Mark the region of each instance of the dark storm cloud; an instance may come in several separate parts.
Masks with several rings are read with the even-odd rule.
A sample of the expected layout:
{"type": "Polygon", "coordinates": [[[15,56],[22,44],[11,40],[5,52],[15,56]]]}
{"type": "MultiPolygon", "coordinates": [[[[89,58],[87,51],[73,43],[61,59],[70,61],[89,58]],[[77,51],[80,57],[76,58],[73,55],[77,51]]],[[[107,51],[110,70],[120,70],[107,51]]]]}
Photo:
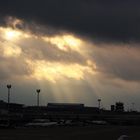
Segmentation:
{"type": "Polygon", "coordinates": [[[92,54],[97,66],[98,71],[105,74],[111,78],[117,78],[122,79],[128,81],[132,81],[139,82],[140,80],[140,55],[139,57],[140,51],[140,50],[138,46],[140,45],[134,45],[131,47],[133,45],[128,44],[122,45],[123,44],[117,45],[113,45],[104,44],[103,46],[99,46],[95,49],[94,50],[92,54]]]}
{"type": "Polygon", "coordinates": [[[27,0],[20,1],[18,0],[0,0],[0,10],[1,16],[10,15],[19,17],[24,19],[30,21],[34,20],[44,24],[51,25],[58,28],[70,30],[80,34],[86,35],[93,38],[98,40],[109,41],[140,41],[140,11],[139,7],[140,3],[139,0],[119,0],[115,1],[109,0],[103,1],[105,0],[27,0]]]}

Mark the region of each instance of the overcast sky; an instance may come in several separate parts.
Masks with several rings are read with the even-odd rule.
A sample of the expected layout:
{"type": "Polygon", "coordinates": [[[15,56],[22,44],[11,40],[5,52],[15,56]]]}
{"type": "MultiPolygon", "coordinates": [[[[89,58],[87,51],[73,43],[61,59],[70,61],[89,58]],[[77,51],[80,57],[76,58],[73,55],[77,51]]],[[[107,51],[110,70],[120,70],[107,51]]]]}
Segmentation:
{"type": "Polygon", "coordinates": [[[108,0],[44,0],[1,0],[0,3],[0,83],[0,99],[7,101],[7,91],[6,84],[12,83],[11,102],[15,102],[30,105],[36,105],[36,89],[41,88],[40,100],[42,105],[46,105],[48,102],[52,102],[83,103],[88,106],[97,106],[97,99],[102,98],[102,106],[108,108],[117,101],[124,102],[126,109],[132,109],[132,103],[135,103],[135,108],[140,109],[140,35],[140,11],[139,7],[140,3],[138,0],[118,0],[116,1],[108,0]]]}

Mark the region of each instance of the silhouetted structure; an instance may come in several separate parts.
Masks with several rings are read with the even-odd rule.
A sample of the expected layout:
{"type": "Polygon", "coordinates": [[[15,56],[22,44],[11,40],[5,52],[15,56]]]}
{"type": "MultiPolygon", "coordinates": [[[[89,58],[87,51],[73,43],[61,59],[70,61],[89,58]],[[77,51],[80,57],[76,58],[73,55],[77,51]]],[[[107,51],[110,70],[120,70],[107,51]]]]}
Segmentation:
{"type": "Polygon", "coordinates": [[[98,99],[98,107],[100,110],[100,107],[101,99],[98,99]]]}
{"type": "Polygon", "coordinates": [[[50,103],[49,102],[47,106],[25,106],[21,104],[12,103],[8,103],[3,101],[0,101],[0,127],[3,122],[7,122],[8,126],[14,124],[22,124],[24,123],[33,121],[35,119],[49,119],[50,121],[54,121],[58,122],[62,120],[66,121],[68,120],[84,122],[91,123],[94,119],[94,121],[98,121],[102,120],[112,124],[139,124],[140,126],[140,113],[138,112],[125,112],[124,109],[124,104],[118,101],[115,105],[111,105],[111,110],[106,110],[100,109],[97,107],[87,107],[83,105],[85,104],[65,103],[50,103]],[[9,106],[8,108],[6,107],[9,106]]]}
{"type": "Polygon", "coordinates": [[[8,114],[7,105],[7,103],[1,100],[0,101],[0,114],[1,116],[4,115],[8,114]]]}
{"type": "Polygon", "coordinates": [[[47,107],[50,108],[56,108],[67,109],[65,108],[69,109],[67,108],[76,109],[80,109],[84,108],[84,104],[68,103],[48,103],[47,107]]]}
{"type": "Polygon", "coordinates": [[[114,112],[115,110],[115,105],[111,105],[111,111],[114,112]]]}
{"type": "Polygon", "coordinates": [[[114,107],[116,107],[115,111],[118,112],[124,112],[124,104],[121,102],[116,102],[116,106],[114,107]]]}
{"type": "Polygon", "coordinates": [[[8,91],[8,101],[7,101],[9,105],[10,101],[10,93],[11,85],[9,84],[7,85],[8,91]]]}
{"type": "Polygon", "coordinates": [[[39,108],[39,95],[41,90],[39,89],[36,90],[37,94],[37,105],[39,108]]]}

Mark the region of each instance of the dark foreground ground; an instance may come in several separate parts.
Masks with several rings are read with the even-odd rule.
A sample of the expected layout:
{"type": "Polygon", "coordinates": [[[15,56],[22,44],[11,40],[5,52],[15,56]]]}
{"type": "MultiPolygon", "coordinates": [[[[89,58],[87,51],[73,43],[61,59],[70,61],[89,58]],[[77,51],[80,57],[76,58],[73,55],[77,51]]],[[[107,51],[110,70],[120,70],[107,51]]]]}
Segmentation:
{"type": "Polygon", "coordinates": [[[140,140],[140,126],[103,126],[100,125],[96,126],[80,126],[82,127],[74,126],[58,126],[46,128],[25,128],[7,129],[0,129],[0,140],[117,140],[120,135],[125,135],[123,134],[130,136],[128,139],[129,140],[140,140]]]}

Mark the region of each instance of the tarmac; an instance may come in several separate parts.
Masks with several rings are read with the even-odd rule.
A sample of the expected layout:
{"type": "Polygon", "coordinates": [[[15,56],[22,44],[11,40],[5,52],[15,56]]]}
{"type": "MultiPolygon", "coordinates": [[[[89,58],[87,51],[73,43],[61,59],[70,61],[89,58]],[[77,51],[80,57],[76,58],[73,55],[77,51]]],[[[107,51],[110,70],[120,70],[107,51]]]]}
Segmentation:
{"type": "Polygon", "coordinates": [[[0,129],[0,140],[118,140],[118,138],[122,135],[126,135],[128,136],[127,140],[140,140],[140,126],[120,126],[102,125],[96,125],[92,126],[57,126],[42,128],[19,128],[9,129],[11,128],[0,129]]]}

